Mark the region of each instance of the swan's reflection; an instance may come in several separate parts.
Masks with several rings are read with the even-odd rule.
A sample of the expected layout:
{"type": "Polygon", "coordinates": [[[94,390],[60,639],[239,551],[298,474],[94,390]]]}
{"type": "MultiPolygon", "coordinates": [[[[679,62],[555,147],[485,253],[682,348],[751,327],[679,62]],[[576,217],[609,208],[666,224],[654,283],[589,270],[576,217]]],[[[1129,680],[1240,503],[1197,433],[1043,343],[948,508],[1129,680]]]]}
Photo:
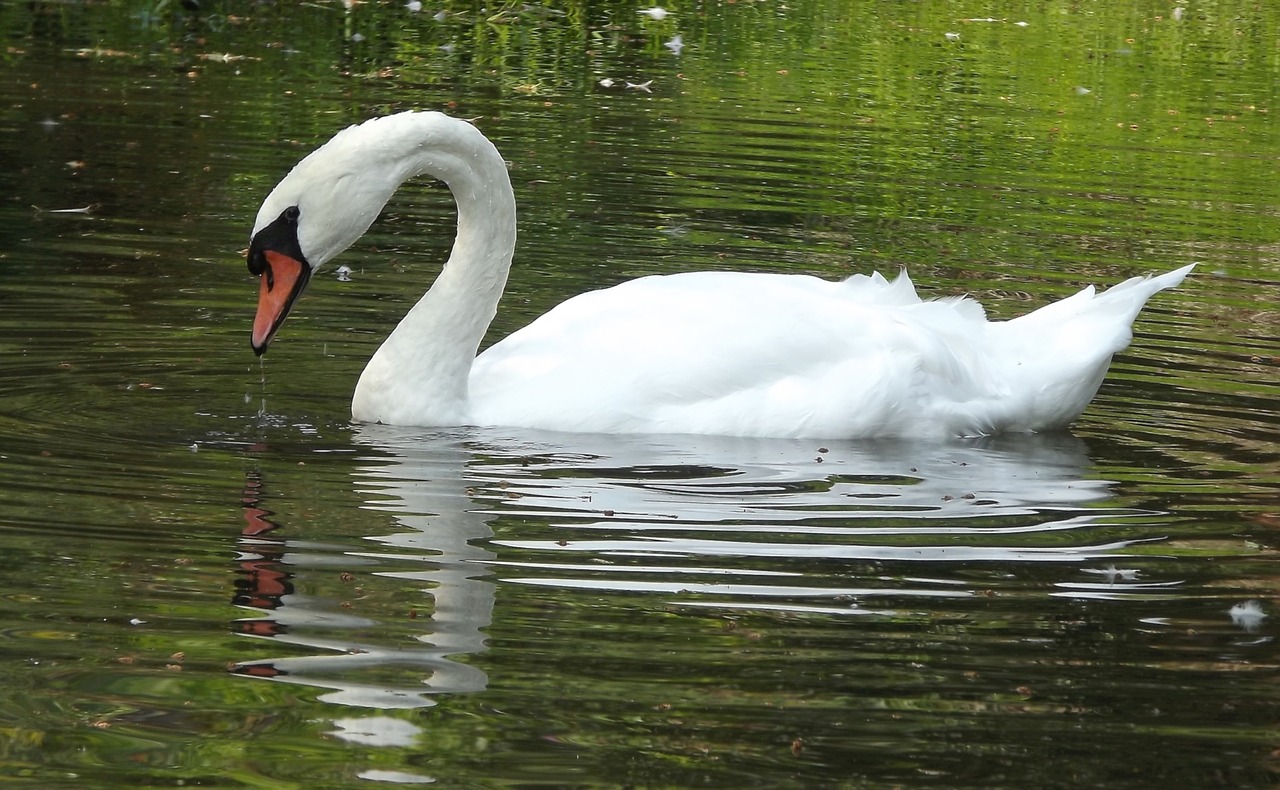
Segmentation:
{"type": "MultiPolygon", "coordinates": [[[[379,575],[399,577],[424,585],[422,591],[434,606],[414,646],[398,647],[355,641],[344,634],[378,630],[378,622],[332,609],[293,592],[287,566],[331,562],[330,557],[301,541],[272,537],[275,525],[261,501],[261,482],[252,478],[247,484],[244,503],[246,524],[240,542],[242,579],[235,602],[268,614],[236,623],[240,632],[324,652],[320,654],[245,662],[235,668],[241,674],[331,689],[320,700],[352,706],[385,709],[431,706],[433,694],[484,690],[488,681],[483,671],[449,657],[482,652],[494,602],[494,588],[486,562],[495,556],[482,543],[492,535],[483,516],[468,511],[463,474],[470,454],[457,437],[437,439],[388,449],[377,464],[357,469],[358,484],[377,497],[369,506],[394,512],[397,525],[410,531],[370,537],[425,569],[410,571],[377,571],[379,575]],[[336,674],[359,676],[361,668],[410,667],[423,674],[419,686],[401,686],[334,679],[336,674]],[[345,635],[340,639],[320,639],[315,632],[336,629],[345,635]]],[[[366,557],[365,567],[384,564],[387,552],[343,551],[344,568],[366,557]]],[[[352,740],[374,737],[363,731],[352,740]]]]}
{"type": "MultiPolygon", "coordinates": [[[[396,529],[370,538],[377,550],[339,550],[342,563],[364,563],[379,576],[407,580],[432,602],[432,614],[415,621],[415,645],[394,648],[322,636],[333,628],[376,634],[381,624],[295,593],[289,581],[290,567],[334,562],[334,557],[299,540],[275,538],[255,480],[246,490],[240,603],[263,616],[240,622],[241,631],[317,653],[241,664],[238,672],[328,689],[321,700],[367,708],[429,707],[435,694],[484,690],[487,676],[462,658],[483,652],[495,602],[495,569],[505,585],[658,593],[685,605],[863,614],[885,610],[879,602],[971,596],[975,585],[955,568],[1045,563],[1105,564],[1142,534],[1092,530],[1135,512],[1105,507],[1111,484],[1088,477],[1085,444],[1070,435],[1013,437],[951,444],[909,442],[843,443],[703,437],[583,436],[492,429],[443,432],[362,425],[355,439],[366,450],[353,470],[364,509],[391,513],[396,529]],[[395,667],[412,669],[421,683],[364,681],[395,667]]],[[[368,719],[343,736],[366,743],[404,735],[371,731],[368,719]]]]}
{"type": "MultiPolygon", "coordinates": [[[[1156,537],[1126,523],[1141,512],[1105,506],[1112,484],[1086,475],[1089,462],[1084,442],[1070,435],[1018,435],[949,443],[906,441],[821,442],[703,437],[604,436],[570,437],[490,429],[476,435],[476,446],[490,448],[472,467],[473,488],[488,502],[488,513],[517,529],[503,529],[496,540],[503,583],[600,592],[643,592],[662,596],[665,605],[867,615],[887,611],[885,602],[970,596],[979,591],[978,578],[999,578],[1026,566],[1063,565],[1061,588],[1115,595],[1117,576],[1078,582],[1077,566],[1123,557],[1126,546],[1156,537]]],[[[1130,593],[1146,584],[1124,584],[1130,593]]]]}

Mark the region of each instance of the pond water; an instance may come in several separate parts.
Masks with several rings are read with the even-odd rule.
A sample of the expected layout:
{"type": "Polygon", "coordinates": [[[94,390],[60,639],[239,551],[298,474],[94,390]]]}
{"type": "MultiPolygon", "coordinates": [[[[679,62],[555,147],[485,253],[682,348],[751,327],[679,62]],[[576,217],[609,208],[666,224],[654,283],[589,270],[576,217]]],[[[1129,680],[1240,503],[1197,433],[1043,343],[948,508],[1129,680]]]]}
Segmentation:
{"type": "Polygon", "coordinates": [[[1111,10],[1070,2],[947,5],[811,1],[673,5],[661,20],[628,3],[528,6],[202,3],[112,3],[33,3],[0,7],[5,62],[0,144],[0,775],[33,786],[347,787],[431,783],[448,786],[1266,787],[1278,780],[1280,473],[1280,283],[1277,157],[1280,11],[1249,2],[1139,3],[1111,10]],[[995,317],[1012,316],[1082,287],[1199,262],[1191,279],[1152,300],[1097,399],[1070,434],[934,443],[574,436],[497,429],[413,430],[351,424],[348,398],[365,359],[440,268],[451,240],[452,202],[440,184],[407,185],[365,239],[342,257],[350,278],[320,277],[261,363],[248,348],[257,287],[241,258],[259,201],[297,159],[347,123],[411,106],[473,117],[510,160],[521,214],[516,266],[490,342],[572,294],[647,273],[726,268],[842,276],[907,267],[924,295],[975,294],[995,317]]]}

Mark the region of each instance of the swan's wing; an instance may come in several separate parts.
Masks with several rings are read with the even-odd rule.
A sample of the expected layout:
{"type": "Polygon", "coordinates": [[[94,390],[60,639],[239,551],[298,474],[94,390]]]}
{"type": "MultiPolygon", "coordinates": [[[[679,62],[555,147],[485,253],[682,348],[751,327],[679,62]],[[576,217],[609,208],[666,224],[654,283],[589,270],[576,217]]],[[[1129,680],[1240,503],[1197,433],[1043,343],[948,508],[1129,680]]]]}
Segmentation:
{"type": "Polygon", "coordinates": [[[470,377],[471,418],[478,424],[515,425],[573,431],[704,433],[783,436],[900,435],[907,433],[955,433],[953,426],[935,424],[936,416],[955,412],[948,403],[986,398],[996,387],[974,342],[986,324],[980,306],[968,300],[920,302],[905,275],[891,282],[877,275],[835,283],[810,277],[716,272],[644,278],[574,297],[479,356],[470,377]]]}

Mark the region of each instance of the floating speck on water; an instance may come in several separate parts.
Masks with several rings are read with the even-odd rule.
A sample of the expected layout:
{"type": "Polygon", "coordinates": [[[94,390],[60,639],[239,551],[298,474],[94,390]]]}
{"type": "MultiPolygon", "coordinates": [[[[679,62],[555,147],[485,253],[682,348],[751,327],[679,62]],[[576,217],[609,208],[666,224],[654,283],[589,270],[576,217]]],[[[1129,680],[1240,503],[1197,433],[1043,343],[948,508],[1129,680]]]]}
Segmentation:
{"type": "Polygon", "coordinates": [[[1140,573],[1139,569],[1129,569],[1117,568],[1113,563],[1105,568],[1097,569],[1084,569],[1085,573],[1102,575],[1106,577],[1108,584],[1114,585],[1118,581],[1136,581],[1140,573]]]}
{"type": "Polygon", "coordinates": [[[360,33],[353,33],[350,38],[351,41],[355,43],[360,43],[365,39],[364,35],[360,33]]]}
{"type": "Polygon", "coordinates": [[[351,281],[351,277],[353,270],[349,267],[345,265],[340,265],[336,270],[336,277],[338,281],[345,282],[351,281]]]}
{"type": "Polygon", "coordinates": [[[1075,86],[1074,90],[1076,94],[1081,96],[1090,94],[1092,91],[1086,87],[1080,86],[1075,86]]]}
{"type": "Polygon", "coordinates": [[[677,34],[670,40],[664,43],[664,47],[670,50],[673,54],[678,55],[680,54],[684,46],[681,35],[677,34]]]}
{"type": "Polygon", "coordinates": [[[1185,9],[1182,7],[1175,7],[1172,11],[1172,18],[1176,21],[1181,21],[1185,13],[1185,9]]]}
{"type": "Polygon", "coordinates": [[[606,77],[599,80],[598,84],[604,88],[608,88],[612,87],[616,83],[613,79],[606,77]]]}
{"type": "Polygon", "coordinates": [[[955,32],[946,32],[944,35],[947,40],[952,41],[956,41],[960,40],[960,34],[955,32]]]}
{"type": "Polygon", "coordinates": [[[647,93],[651,93],[650,87],[654,80],[649,80],[642,83],[638,83],[626,82],[626,88],[630,89],[642,91],[647,93]]]}
{"type": "Polygon", "coordinates": [[[406,9],[412,13],[419,13],[422,9],[422,3],[418,0],[410,0],[406,5],[406,9]]]}
{"type": "Polygon", "coordinates": [[[435,784],[437,780],[433,777],[399,771],[380,769],[368,769],[357,773],[358,777],[365,780],[386,783],[403,784],[435,784]]]}
{"type": "Polygon", "coordinates": [[[1232,606],[1228,613],[1233,623],[1247,631],[1254,631],[1267,616],[1257,600],[1249,600],[1232,606]]]}
{"type": "Polygon", "coordinates": [[[672,13],[663,8],[655,6],[647,9],[642,9],[638,11],[639,14],[647,16],[653,20],[660,21],[668,17],[672,13]]]}

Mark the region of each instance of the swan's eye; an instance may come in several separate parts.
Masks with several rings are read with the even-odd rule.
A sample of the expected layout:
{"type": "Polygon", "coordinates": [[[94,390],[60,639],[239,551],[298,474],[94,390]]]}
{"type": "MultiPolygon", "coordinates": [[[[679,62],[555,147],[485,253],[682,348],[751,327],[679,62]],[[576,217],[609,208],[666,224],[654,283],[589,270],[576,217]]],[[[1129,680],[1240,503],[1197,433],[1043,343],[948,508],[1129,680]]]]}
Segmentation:
{"type": "Polygon", "coordinates": [[[290,206],[283,211],[281,216],[287,221],[292,223],[296,223],[300,216],[300,209],[296,206],[290,206]]]}

